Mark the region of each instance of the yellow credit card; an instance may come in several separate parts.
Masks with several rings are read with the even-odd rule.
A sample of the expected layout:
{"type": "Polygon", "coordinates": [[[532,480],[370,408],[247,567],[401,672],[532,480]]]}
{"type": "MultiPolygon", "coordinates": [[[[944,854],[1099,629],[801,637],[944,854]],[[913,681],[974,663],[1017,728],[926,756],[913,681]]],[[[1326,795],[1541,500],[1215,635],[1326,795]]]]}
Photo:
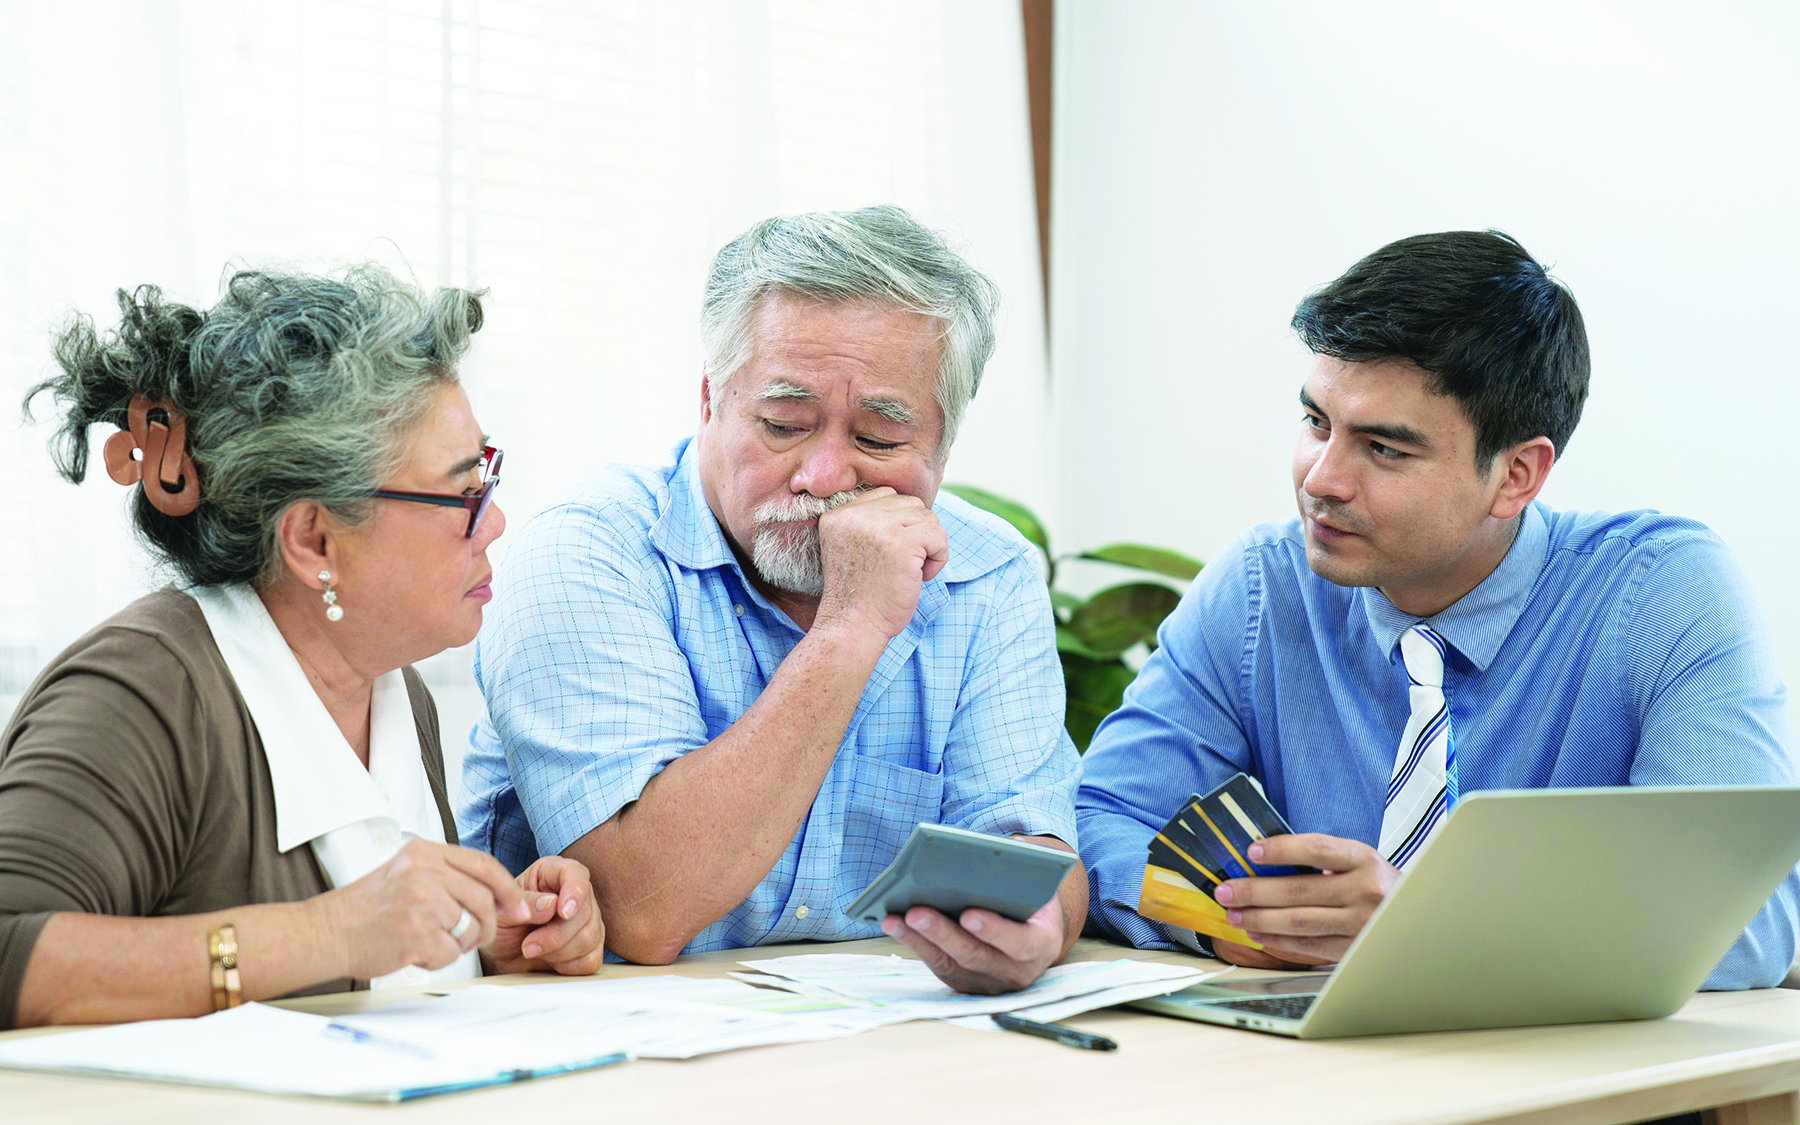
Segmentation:
{"type": "Polygon", "coordinates": [[[1139,915],[1260,950],[1264,948],[1244,931],[1227,923],[1226,909],[1180,873],[1152,864],[1147,863],[1137,909],[1139,915]]]}

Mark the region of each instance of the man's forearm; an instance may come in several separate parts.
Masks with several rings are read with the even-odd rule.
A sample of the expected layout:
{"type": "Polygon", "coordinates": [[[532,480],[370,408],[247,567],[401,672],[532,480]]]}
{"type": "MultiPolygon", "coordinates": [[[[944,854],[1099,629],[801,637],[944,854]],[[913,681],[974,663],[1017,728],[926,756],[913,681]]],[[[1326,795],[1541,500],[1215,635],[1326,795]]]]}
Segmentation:
{"type": "Polygon", "coordinates": [[[637,800],[563,850],[589,867],[608,932],[607,946],[624,958],[644,963],[667,963],[700,931],[741,902],[772,869],[808,813],[887,639],[867,630],[813,630],[796,645],[746,714],[717,738],[675,760],[648,782],[637,800]]]}
{"type": "Polygon", "coordinates": [[[1086,922],[1089,893],[1088,881],[1084,865],[1079,860],[1066,877],[1057,895],[1063,911],[1065,930],[1063,945],[1058,957],[1058,961],[1067,956],[1074,943],[1080,938],[1086,922]]]}
{"type": "MultiPolygon", "coordinates": [[[[1062,911],[1064,936],[1062,947],[1057,957],[1057,962],[1066,956],[1085,926],[1089,897],[1089,888],[1086,868],[1079,858],[1059,886],[1056,898],[1062,911]]],[[[1020,840],[1073,853],[1075,849],[1056,837],[1046,836],[1015,836],[1020,840]]]]}

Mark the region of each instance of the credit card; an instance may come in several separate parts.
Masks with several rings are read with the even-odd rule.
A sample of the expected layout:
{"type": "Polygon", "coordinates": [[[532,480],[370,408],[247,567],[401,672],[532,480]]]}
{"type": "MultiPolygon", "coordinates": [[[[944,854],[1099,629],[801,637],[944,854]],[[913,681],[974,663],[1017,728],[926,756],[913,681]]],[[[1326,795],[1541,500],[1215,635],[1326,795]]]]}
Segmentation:
{"type": "Polygon", "coordinates": [[[1236,844],[1220,827],[1220,821],[1224,819],[1224,812],[1214,795],[1208,797],[1191,799],[1184,818],[1198,822],[1195,830],[1199,844],[1225,874],[1225,878],[1244,878],[1258,873],[1243,854],[1243,849],[1249,845],[1247,840],[1236,844]]]}
{"type": "MultiPolygon", "coordinates": [[[[1261,788],[1246,774],[1238,773],[1208,795],[1216,798],[1231,822],[1250,840],[1258,840],[1270,836],[1289,834],[1293,831],[1268,801],[1261,788]]],[[[1314,872],[1313,868],[1281,865],[1261,865],[1258,872],[1263,875],[1282,875],[1314,872]]]]}
{"type": "Polygon", "coordinates": [[[1216,885],[1221,880],[1218,875],[1197,863],[1191,853],[1191,849],[1171,840],[1164,834],[1158,834],[1149,844],[1149,862],[1182,875],[1197,888],[1205,888],[1216,885]]]}
{"type": "Polygon", "coordinates": [[[1265,837],[1291,833],[1290,828],[1249,776],[1240,772],[1206,795],[1190,797],[1150,842],[1138,909],[1138,914],[1259,949],[1243,930],[1228,925],[1224,908],[1211,898],[1214,888],[1225,879],[1253,876],[1278,876],[1314,872],[1310,867],[1254,863],[1247,855],[1250,844],[1265,837]]]}
{"type": "Polygon", "coordinates": [[[1199,887],[1214,885],[1231,876],[1205,842],[1213,838],[1191,808],[1200,798],[1196,795],[1166,823],[1158,835],[1165,845],[1177,850],[1185,861],[1201,874],[1193,880],[1199,887]]]}
{"type": "Polygon", "coordinates": [[[1273,864],[1256,864],[1247,857],[1249,845],[1268,836],[1289,834],[1292,830],[1248,775],[1239,772],[1201,799],[1195,812],[1210,828],[1219,842],[1249,875],[1280,876],[1314,872],[1313,868],[1273,864]]]}
{"type": "Polygon", "coordinates": [[[1137,912],[1142,916],[1257,949],[1263,947],[1242,930],[1228,924],[1224,907],[1182,874],[1151,862],[1146,864],[1137,912]]]}

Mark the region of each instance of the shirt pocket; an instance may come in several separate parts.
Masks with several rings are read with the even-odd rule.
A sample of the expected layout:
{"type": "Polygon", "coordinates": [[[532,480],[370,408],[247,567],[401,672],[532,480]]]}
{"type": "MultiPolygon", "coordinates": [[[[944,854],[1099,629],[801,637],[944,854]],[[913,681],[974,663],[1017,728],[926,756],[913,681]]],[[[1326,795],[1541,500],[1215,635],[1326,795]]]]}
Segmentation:
{"type": "Polygon", "coordinates": [[[945,784],[944,776],[880,759],[858,756],[850,777],[845,812],[839,886],[846,904],[868,886],[895,857],[919,822],[939,823],[945,784]]]}

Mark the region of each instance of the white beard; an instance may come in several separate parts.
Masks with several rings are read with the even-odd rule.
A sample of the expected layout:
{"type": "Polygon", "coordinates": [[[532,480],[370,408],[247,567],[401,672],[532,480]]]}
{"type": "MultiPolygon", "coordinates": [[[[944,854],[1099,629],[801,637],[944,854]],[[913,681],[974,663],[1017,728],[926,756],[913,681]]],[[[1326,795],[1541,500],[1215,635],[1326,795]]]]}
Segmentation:
{"type": "Polygon", "coordinates": [[[763,581],[776,588],[812,597],[822,596],[823,578],[817,525],[777,524],[756,531],[752,547],[752,565],[763,581]]]}
{"type": "Polygon", "coordinates": [[[822,499],[804,493],[762,505],[752,514],[757,526],[751,545],[752,565],[764,582],[776,588],[810,597],[821,597],[824,588],[819,534],[816,523],[805,523],[856,498],[863,490],[859,488],[822,499]]]}

